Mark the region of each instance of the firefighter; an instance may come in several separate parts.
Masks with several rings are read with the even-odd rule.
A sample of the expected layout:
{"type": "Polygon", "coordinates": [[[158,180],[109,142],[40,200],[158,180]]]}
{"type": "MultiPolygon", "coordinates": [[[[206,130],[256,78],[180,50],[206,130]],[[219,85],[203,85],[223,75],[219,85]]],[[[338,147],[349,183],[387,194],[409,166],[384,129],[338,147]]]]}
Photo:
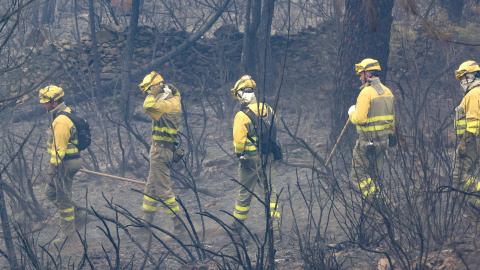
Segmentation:
{"type": "Polygon", "coordinates": [[[152,117],[152,142],[149,155],[150,161],[150,167],[148,179],[145,187],[142,207],[143,213],[142,219],[149,223],[153,223],[154,216],[159,202],[163,205],[168,216],[172,219],[174,226],[174,233],[178,236],[184,236],[187,232],[181,220],[182,216],[179,205],[172,190],[171,169],[175,147],[174,144],[177,138],[182,116],[181,96],[176,87],[171,84],[165,84],[162,76],[154,71],[153,71],[145,77],[139,86],[141,90],[146,96],[143,105],[144,109],[152,117]]]}
{"type": "MultiPolygon", "coordinates": [[[[480,183],[476,177],[480,166],[478,156],[480,143],[477,143],[477,138],[479,133],[480,121],[480,66],[474,61],[466,61],[459,66],[458,70],[455,71],[455,78],[460,81],[460,86],[465,94],[460,104],[456,109],[455,124],[456,134],[462,137],[456,151],[453,173],[453,178],[458,185],[466,191],[471,192],[476,192],[480,191],[480,183]]],[[[469,205],[480,212],[480,201],[472,197],[468,199],[469,205]]]]}
{"type": "Polygon", "coordinates": [[[368,199],[376,197],[380,193],[379,182],[383,165],[386,150],[389,145],[394,146],[396,142],[396,137],[394,137],[395,126],[394,97],[391,91],[381,83],[379,77],[381,72],[381,68],[378,61],[373,59],[368,58],[355,65],[356,73],[362,83],[356,105],[351,106],[348,112],[350,121],[356,126],[359,137],[354,147],[353,154],[351,176],[354,183],[359,189],[364,199],[368,199]]]}
{"type": "Polygon", "coordinates": [[[274,116],[274,112],[272,108],[262,103],[258,103],[254,91],[256,84],[254,80],[248,75],[244,75],[236,83],[233,89],[231,89],[233,97],[239,100],[242,106],[242,110],[237,113],[234,120],[233,131],[233,141],[235,153],[239,160],[239,180],[240,184],[233,215],[235,217],[233,227],[240,234],[243,227],[243,222],[247,219],[250,209],[250,205],[252,198],[252,194],[258,181],[263,192],[265,182],[267,183],[270,194],[270,203],[271,227],[274,231],[275,235],[278,235],[278,221],[280,214],[278,211],[277,196],[272,179],[274,174],[273,157],[272,153],[265,154],[262,159],[266,161],[265,171],[263,171],[261,154],[257,143],[260,140],[251,119],[247,114],[245,109],[252,111],[252,116],[257,118],[260,113],[264,119],[270,114],[274,116]]]}
{"type": "Polygon", "coordinates": [[[68,116],[58,114],[64,112],[72,113],[71,109],[64,104],[64,92],[62,88],[54,85],[50,85],[39,90],[40,103],[42,103],[53,120],[52,124],[47,131],[47,149],[50,156],[50,163],[47,175],[47,181],[45,189],[45,195],[58,209],[60,213],[60,235],[55,239],[53,243],[60,245],[68,238],[72,239],[75,235],[76,227],[75,221],[81,221],[85,216],[85,212],[81,211],[76,211],[71,201],[72,195],[72,186],[75,175],[82,166],[82,161],[80,157],[80,153],[76,146],[78,138],[75,126],[68,116]]]}

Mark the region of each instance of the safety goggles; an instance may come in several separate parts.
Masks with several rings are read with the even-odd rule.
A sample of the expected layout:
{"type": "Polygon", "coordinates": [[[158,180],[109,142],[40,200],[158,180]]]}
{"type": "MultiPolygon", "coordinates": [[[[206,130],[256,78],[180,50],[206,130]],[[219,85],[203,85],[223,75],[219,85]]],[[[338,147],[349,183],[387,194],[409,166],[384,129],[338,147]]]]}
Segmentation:
{"type": "Polygon", "coordinates": [[[236,92],[236,96],[239,98],[242,98],[243,94],[246,93],[254,93],[254,90],[251,88],[244,88],[246,89],[239,90],[236,92]]]}

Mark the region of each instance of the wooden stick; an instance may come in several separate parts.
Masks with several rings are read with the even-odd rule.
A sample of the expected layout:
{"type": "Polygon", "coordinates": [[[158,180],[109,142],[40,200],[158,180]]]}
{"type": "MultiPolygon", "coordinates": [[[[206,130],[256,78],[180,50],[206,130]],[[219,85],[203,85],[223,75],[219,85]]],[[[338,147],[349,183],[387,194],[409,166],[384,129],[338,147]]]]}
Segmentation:
{"type": "Polygon", "coordinates": [[[80,169],[79,171],[90,174],[92,174],[106,177],[120,180],[135,183],[145,185],[146,183],[144,182],[135,180],[122,177],[106,174],[97,172],[84,169],[80,169]]]}
{"type": "Polygon", "coordinates": [[[337,147],[343,135],[346,130],[347,127],[350,122],[350,121],[349,117],[346,123],[337,140],[336,143],[333,148],[325,164],[325,166],[326,168],[328,164],[331,159],[331,158],[337,147]]]}

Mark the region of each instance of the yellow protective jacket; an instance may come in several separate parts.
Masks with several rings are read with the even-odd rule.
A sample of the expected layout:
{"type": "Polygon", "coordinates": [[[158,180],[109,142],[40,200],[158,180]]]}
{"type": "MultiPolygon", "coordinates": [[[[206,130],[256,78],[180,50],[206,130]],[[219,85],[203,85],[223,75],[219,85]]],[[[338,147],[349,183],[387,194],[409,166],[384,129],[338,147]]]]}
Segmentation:
{"type": "Polygon", "coordinates": [[[374,78],[373,80],[378,80],[376,83],[385,91],[381,94],[368,82],[360,88],[361,91],[357,99],[356,108],[349,116],[352,123],[357,126],[357,132],[359,135],[359,139],[365,141],[384,141],[388,139],[388,134],[394,133],[395,123],[394,97],[391,91],[380,82],[378,78],[374,78]]]}
{"type": "Polygon", "coordinates": [[[457,135],[463,135],[467,131],[474,134],[478,136],[480,124],[480,86],[477,86],[472,89],[466,93],[460,104],[456,109],[455,122],[454,121],[455,128],[457,135]]]}
{"type": "Polygon", "coordinates": [[[78,143],[78,139],[76,129],[73,123],[70,118],[64,115],[58,115],[58,113],[63,111],[71,113],[71,109],[67,107],[64,103],[61,103],[51,112],[54,118],[52,125],[47,131],[47,152],[51,154],[50,163],[56,165],[60,164],[64,158],[70,158],[79,157],[79,152],[76,146],[78,143]]]}
{"type": "Polygon", "coordinates": [[[177,138],[181,120],[182,120],[181,96],[178,90],[174,96],[163,100],[158,100],[162,93],[154,95],[148,94],[144,102],[143,106],[145,110],[152,118],[152,139],[156,141],[174,142],[177,138]]]}
{"type": "MultiPolygon", "coordinates": [[[[246,158],[252,157],[257,155],[257,149],[256,144],[258,139],[255,133],[254,125],[250,119],[243,111],[239,111],[236,115],[234,119],[233,132],[233,142],[236,155],[237,154],[244,154],[246,158]],[[247,138],[247,134],[253,140],[252,142],[247,138]]],[[[267,113],[267,107],[262,103],[251,103],[253,104],[246,105],[257,115],[259,115],[259,110],[262,114],[261,117],[266,117],[267,113]]],[[[270,110],[273,116],[274,114],[274,110],[270,107],[270,110]]]]}

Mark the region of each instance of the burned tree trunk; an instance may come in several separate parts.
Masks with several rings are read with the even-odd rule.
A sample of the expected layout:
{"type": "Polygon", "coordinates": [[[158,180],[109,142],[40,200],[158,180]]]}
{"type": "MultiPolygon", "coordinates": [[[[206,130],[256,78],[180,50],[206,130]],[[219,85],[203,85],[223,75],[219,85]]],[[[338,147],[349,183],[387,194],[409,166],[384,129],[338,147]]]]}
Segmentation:
{"type": "Polygon", "coordinates": [[[271,26],[274,12],[275,0],[249,0],[247,6],[246,19],[246,23],[242,55],[242,61],[244,72],[252,76],[257,83],[258,87],[263,90],[262,96],[267,93],[272,95],[274,92],[274,84],[276,73],[275,62],[273,59],[270,42],[271,26]]]}
{"type": "Polygon", "coordinates": [[[3,236],[5,241],[6,251],[11,269],[20,269],[17,262],[14,246],[12,239],[9,217],[8,216],[6,205],[3,188],[3,181],[0,173],[0,219],[2,224],[3,236]]]}
{"type": "Polygon", "coordinates": [[[97,98],[102,99],[101,90],[101,81],[100,74],[101,70],[97,42],[96,34],[95,19],[95,13],[94,2],[93,0],[89,0],[89,16],[91,36],[92,45],[91,45],[93,61],[93,69],[95,85],[94,90],[92,94],[93,99],[97,98]]]}
{"type": "Polygon", "coordinates": [[[49,24],[54,22],[55,20],[55,12],[56,0],[49,0],[44,3],[42,13],[42,24],[49,24]]]}
{"type": "Polygon", "coordinates": [[[242,62],[245,74],[255,75],[257,71],[256,67],[256,63],[255,44],[257,31],[259,27],[260,23],[261,15],[261,0],[249,0],[247,5],[246,20],[243,48],[242,57],[242,62]]]}
{"type": "Polygon", "coordinates": [[[358,63],[365,58],[373,58],[379,61],[382,69],[381,81],[385,81],[386,73],[388,68],[387,64],[389,53],[389,47],[391,26],[393,21],[392,11],[394,0],[367,0],[363,1],[353,0],[346,0],[345,7],[344,22],[344,31],[338,54],[338,60],[335,70],[335,94],[333,98],[334,104],[332,108],[332,138],[336,136],[342,128],[347,118],[347,111],[350,106],[356,103],[356,99],[358,95],[361,83],[355,73],[355,63],[358,63]]]}
{"type": "Polygon", "coordinates": [[[128,32],[125,48],[123,61],[122,84],[122,93],[123,101],[125,105],[124,117],[127,119],[129,118],[130,110],[129,97],[130,93],[131,81],[131,73],[133,60],[134,48],[134,42],[139,18],[140,0],[132,0],[132,13],[130,19],[129,27],[128,32]]]}
{"type": "MultiPolygon", "coordinates": [[[[134,42],[136,34],[139,17],[140,9],[140,0],[133,0],[132,3],[132,14],[131,14],[127,38],[125,47],[123,63],[122,80],[121,90],[122,96],[123,112],[123,120],[128,127],[131,116],[131,108],[130,100],[132,76],[132,71],[134,51],[134,42]]],[[[123,177],[127,166],[127,162],[125,150],[121,146],[122,156],[120,170],[119,174],[123,177]]],[[[120,140],[120,127],[118,127],[117,132],[120,140]]]]}
{"type": "Polygon", "coordinates": [[[274,12],[275,0],[264,0],[260,25],[258,30],[257,37],[257,71],[258,73],[257,78],[263,92],[260,99],[264,102],[266,97],[271,97],[275,92],[275,79],[277,74],[271,46],[271,28],[274,12]]]}

